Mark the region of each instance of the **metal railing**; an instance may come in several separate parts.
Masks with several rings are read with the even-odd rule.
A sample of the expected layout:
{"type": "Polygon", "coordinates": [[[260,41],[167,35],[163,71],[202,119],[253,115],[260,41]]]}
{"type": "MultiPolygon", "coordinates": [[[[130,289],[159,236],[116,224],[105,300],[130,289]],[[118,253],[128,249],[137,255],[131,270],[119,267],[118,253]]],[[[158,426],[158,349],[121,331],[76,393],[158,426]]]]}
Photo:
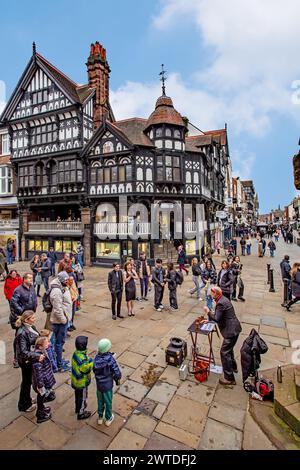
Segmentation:
{"type": "Polygon", "coordinates": [[[151,223],[129,223],[102,222],[94,224],[94,235],[106,235],[110,236],[115,235],[132,235],[135,229],[138,235],[147,235],[151,233],[151,223]]]}
{"type": "Polygon", "coordinates": [[[83,230],[83,226],[82,222],[62,221],[50,221],[46,222],[29,222],[29,232],[39,232],[39,233],[43,232],[47,233],[48,232],[58,232],[56,233],[65,232],[69,233],[74,232],[81,233],[83,230]]]}

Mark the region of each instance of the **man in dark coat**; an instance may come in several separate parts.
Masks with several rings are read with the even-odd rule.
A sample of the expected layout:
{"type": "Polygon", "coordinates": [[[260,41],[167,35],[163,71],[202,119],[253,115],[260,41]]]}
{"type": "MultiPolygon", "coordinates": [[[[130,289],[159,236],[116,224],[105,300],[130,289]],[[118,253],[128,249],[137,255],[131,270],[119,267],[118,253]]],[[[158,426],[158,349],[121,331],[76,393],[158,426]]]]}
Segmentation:
{"type": "Polygon", "coordinates": [[[109,273],[108,278],[108,286],[111,293],[112,302],[111,300],[112,318],[115,321],[117,317],[121,319],[125,317],[121,315],[121,306],[123,290],[123,278],[119,263],[113,263],[113,270],[109,273]],[[116,301],[117,303],[117,315],[116,312],[116,301]]]}
{"type": "MultiPolygon", "coordinates": [[[[289,255],[285,255],[283,259],[280,264],[281,272],[282,279],[283,283],[287,283],[287,299],[283,299],[285,303],[286,300],[289,301],[292,299],[291,276],[291,266],[289,260],[290,259],[289,255]]],[[[284,302],[281,306],[285,307],[286,305],[284,302]]]]}
{"type": "Polygon", "coordinates": [[[36,312],[37,306],[37,295],[33,286],[33,275],[30,273],[26,273],[23,277],[23,283],[14,290],[13,295],[10,302],[11,312],[9,320],[13,329],[15,329],[15,324],[17,317],[22,315],[24,311],[29,310],[36,312]]]}
{"type": "Polygon", "coordinates": [[[43,253],[41,256],[41,260],[42,264],[40,270],[41,268],[41,274],[44,286],[46,291],[49,290],[49,279],[52,273],[52,263],[50,259],[48,258],[46,253],[43,253]]]}
{"type": "Polygon", "coordinates": [[[237,364],[234,357],[234,347],[242,330],[241,325],[235,313],[234,308],[230,300],[224,296],[223,297],[222,290],[218,287],[213,287],[211,290],[211,294],[216,303],[214,315],[207,307],[204,307],[205,312],[208,314],[209,320],[214,321],[218,324],[221,334],[224,338],[220,352],[224,378],[220,378],[219,383],[223,385],[236,385],[234,373],[237,373],[237,364]]]}

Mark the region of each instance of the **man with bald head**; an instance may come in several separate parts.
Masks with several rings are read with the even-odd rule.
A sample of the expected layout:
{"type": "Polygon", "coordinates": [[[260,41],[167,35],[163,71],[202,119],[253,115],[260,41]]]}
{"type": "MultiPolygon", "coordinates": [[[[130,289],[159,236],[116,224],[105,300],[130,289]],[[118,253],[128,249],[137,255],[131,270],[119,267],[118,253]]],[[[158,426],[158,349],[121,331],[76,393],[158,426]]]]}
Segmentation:
{"type": "Polygon", "coordinates": [[[218,286],[211,288],[211,295],[216,303],[215,312],[213,313],[208,307],[204,307],[204,309],[211,321],[215,321],[218,325],[222,336],[224,337],[220,352],[221,359],[224,377],[219,379],[219,383],[223,385],[235,385],[236,383],[234,373],[237,373],[237,364],[234,357],[234,347],[242,330],[241,325],[236,315],[231,301],[222,294],[222,290],[218,286]]]}

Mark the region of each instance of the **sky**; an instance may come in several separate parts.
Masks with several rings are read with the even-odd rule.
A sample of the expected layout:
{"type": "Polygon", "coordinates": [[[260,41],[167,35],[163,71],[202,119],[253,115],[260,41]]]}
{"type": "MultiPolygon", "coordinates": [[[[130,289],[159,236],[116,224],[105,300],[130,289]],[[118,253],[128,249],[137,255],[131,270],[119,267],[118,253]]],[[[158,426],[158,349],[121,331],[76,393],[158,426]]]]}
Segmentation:
{"type": "Polygon", "coordinates": [[[86,62],[91,42],[99,41],[106,49],[111,70],[110,87],[110,101],[117,119],[132,117],[148,117],[154,108],[156,99],[161,93],[159,74],[163,62],[167,71],[166,93],[172,97],[175,108],[202,130],[221,128],[227,123],[230,151],[234,175],[246,179],[253,179],[259,197],[261,214],[277,207],[289,204],[298,193],[293,184],[292,157],[298,150],[300,117],[299,0],[254,0],[247,2],[236,0],[124,0],[55,0],[36,1],[2,0],[0,22],[0,111],[14,89],[32,53],[32,41],[36,42],[38,52],[78,83],[87,83],[86,62]]]}

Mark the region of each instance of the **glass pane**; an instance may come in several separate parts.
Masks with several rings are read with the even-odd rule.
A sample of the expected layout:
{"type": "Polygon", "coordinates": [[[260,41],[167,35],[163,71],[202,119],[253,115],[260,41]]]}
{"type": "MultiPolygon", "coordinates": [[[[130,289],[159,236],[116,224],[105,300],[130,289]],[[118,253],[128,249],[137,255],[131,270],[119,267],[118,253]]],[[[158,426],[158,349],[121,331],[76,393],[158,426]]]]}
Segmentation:
{"type": "Polygon", "coordinates": [[[119,243],[101,242],[97,242],[96,245],[96,256],[99,257],[104,257],[113,259],[117,259],[120,258],[120,245],[119,243]]]}
{"type": "Polygon", "coordinates": [[[38,251],[42,251],[42,244],[41,240],[36,240],[35,243],[35,250],[38,251]]]}
{"type": "Polygon", "coordinates": [[[71,252],[72,248],[72,242],[70,241],[63,241],[63,252],[71,252]]]}
{"type": "Polygon", "coordinates": [[[127,165],[126,168],[126,180],[131,180],[132,178],[132,169],[131,165],[127,165]]]}
{"type": "Polygon", "coordinates": [[[103,169],[98,169],[97,173],[98,175],[98,183],[103,183],[103,169]]]}
{"type": "Polygon", "coordinates": [[[174,176],[174,180],[179,181],[180,181],[181,177],[180,176],[180,169],[178,168],[174,168],[173,172],[174,176]]]}
{"type": "Polygon", "coordinates": [[[170,140],[166,140],[165,143],[165,147],[168,149],[172,149],[173,147],[173,142],[170,140]]]}
{"type": "Polygon", "coordinates": [[[105,183],[109,183],[110,181],[110,168],[105,168],[104,177],[104,181],[105,183]]]}
{"type": "Polygon", "coordinates": [[[160,154],[158,157],[157,155],[157,166],[161,166],[163,164],[162,157],[160,154]]]}
{"type": "Polygon", "coordinates": [[[165,134],[167,137],[171,137],[172,133],[171,129],[167,128],[165,132],[165,134]]]}
{"type": "Polygon", "coordinates": [[[180,165],[180,158],[178,157],[173,157],[173,164],[175,167],[179,167],[180,165]]]}
{"type": "Polygon", "coordinates": [[[118,174],[117,167],[112,167],[112,182],[117,182],[118,180],[118,174]]]}
{"type": "Polygon", "coordinates": [[[186,254],[189,255],[195,255],[196,253],[196,240],[189,240],[187,241],[186,242],[186,254]]]}
{"type": "Polygon", "coordinates": [[[60,252],[64,251],[62,249],[62,241],[58,240],[56,240],[55,243],[55,252],[60,252]]]}
{"type": "Polygon", "coordinates": [[[43,240],[42,243],[42,250],[46,252],[49,250],[49,241],[47,240],[43,240]]]}
{"type": "Polygon", "coordinates": [[[166,171],[166,180],[168,181],[172,181],[172,168],[168,168],[167,166],[166,171]]]}
{"type": "Polygon", "coordinates": [[[82,182],[83,178],[83,174],[82,170],[78,170],[80,171],[77,171],[77,180],[78,182],[82,182]]]}
{"type": "Polygon", "coordinates": [[[28,251],[35,251],[35,241],[33,240],[28,240],[28,251]]]}
{"type": "Polygon", "coordinates": [[[163,167],[159,167],[158,169],[157,167],[157,180],[161,180],[160,181],[164,179],[163,176],[163,172],[164,174],[163,169],[164,171],[163,167]]]}
{"type": "Polygon", "coordinates": [[[72,160],[70,164],[71,168],[71,169],[75,169],[76,167],[76,160],[72,160]]]}
{"type": "Polygon", "coordinates": [[[138,254],[140,257],[140,253],[143,252],[146,254],[146,257],[149,257],[150,253],[150,247],[149,243],[145,242],[141,243],[139,243],[138,246],[138,254]]]}
{"type": "Polygon", "coordinates": [[[181,138],[181,132],[179,130],[175,130],[174,133],[174,137],[177,138],[181,138]]]}
{"type": "Polygon", "coordinates": [[[119,169],[119,181],[121,182],[125,181],[125,168],[124,166],[120,166],[119,169]]]}
{"type": "Polygon", "coordinates": [[[131,258],[132,254],[132,241],[128,241],[127,244],[128,249],[127,252],[128,256],[130,256],[131,258]]]}
{"type": "Polygon", "coordinates": [[[96,183],[96,169],[94,168],[92,169],[91,170],[91,183],[94,184],[96,183]]]}
{"type": "Polygon", "coordinates": [[[161,137],[163,133],[162,128],[158,128],[157,130],[156,128],[156,137],[161,137]]]}
{"type": "Polygon", "coordinates": [[[64,181],[64,173],[63,172],[59,172],[59,183],[63,183],[64,181]]]}
{"type": "Polygon", "coordinates": [[[76,172],[77,171],[74,170],[70,171],[70,180],[71,182],[75,182],[76,180],[76,172]]]}
{"type": "Polygon", "coordinates": [[[172,166],[172,157],[170,156],[166,156],[165,159],[166,166],[172,166]]]}

